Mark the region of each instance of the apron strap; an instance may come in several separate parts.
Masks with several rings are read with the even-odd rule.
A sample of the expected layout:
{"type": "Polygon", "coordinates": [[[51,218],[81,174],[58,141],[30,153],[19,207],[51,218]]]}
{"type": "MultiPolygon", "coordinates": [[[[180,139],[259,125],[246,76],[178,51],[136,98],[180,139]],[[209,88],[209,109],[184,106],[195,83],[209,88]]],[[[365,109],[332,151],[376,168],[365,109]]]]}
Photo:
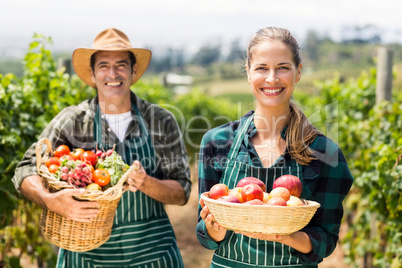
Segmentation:
{"type": "MultiPolygon", "coordinates": [[[[132,108],[136,114],[140,130],[140,136],[137,138],[126,140],[122,142],[118,141],[116,145],[116,151],[120,154],[122,158],[127,164],[131,165],[133,161],[139,159],[144,167],[149,167],[149,169],[146,169],[148,173],[155,177],[159,177],[160,174],[157,174],[156,169],[156,155],[149,131],[148,131],[146,123],[139,110],[132,101],[132,108]],[[145,148],[150,151],[150,155],[145,158],[142,156],[138,159],[137,152],[133,154],[132,149],[138,147],[145,148]]],[[[99,106],[96,108],[95,117],[94,138],[99,147],[106,150],[112,147],[107,141],[103,144],[102,135],[102,123],[101,112],[99,106]]]]}
{"type": "MultiPolygon", "coordinates": [[[[133,108],[137,116],[139,125],[141,130],[145,137],[147,137],[149,136],[149,132],[146,126],[146,124],[140,112],[134,103],[132,101],[132,110],[133,108]]],[[[98,143],[102,143],[102,127],[99,127],[95,128],[95,141],[98,143]]],[[[102,118],[101,119],[101,114],[102,114],[98,105],[96,109],[95,117],[95,121],[98,126],[101,126],[102,118]]]]}
{"type": "Polygon", "coordinates": [[[228,158],[230,159],[234,159],[236,156],[240,148],[242,142],[250,124],[254,117],[254,114],[252,114],[243,125],[240,130],[237,134],[234,140],[230,150],[228,154],[228,158]]]}

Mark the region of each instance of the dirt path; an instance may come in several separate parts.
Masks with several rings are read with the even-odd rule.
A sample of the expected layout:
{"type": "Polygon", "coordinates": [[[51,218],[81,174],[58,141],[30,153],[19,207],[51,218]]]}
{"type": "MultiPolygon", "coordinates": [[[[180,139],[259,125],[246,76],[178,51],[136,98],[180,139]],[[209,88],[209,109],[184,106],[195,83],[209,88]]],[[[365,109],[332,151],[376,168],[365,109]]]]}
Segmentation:
{"type": "Polygon", "coordinates": [[[209,267],[212,257],[213,251],[207,249],[201,246],[197,239],[195,230],[197,222],[198,194],[198,189],[197,182],[193,182],[192,190],[189,201],[186,205],[181,207],[177,206],[166,206],[166,210],[172,223],[183,259],[186,268],[198,268],[209,267]]]}
{"type": "MultiPolygon", "coordinates": [[[[183,259],[186,268],[205,268],[209,267],[213,252],[202,247],[197,240],[195,230],[197,222],[198,192],[198,187],[197,182],[193,182],[193,186],[189,201],[186,205],[181,207],[177,206],[166,206],[167,212],[174,228],[178,243],[183,259]]],[[[343,263],[343,253],[339,245],[338,245],[333,254],[322,262],[319,266],[319,268],[350,268],[343,263]]]]}

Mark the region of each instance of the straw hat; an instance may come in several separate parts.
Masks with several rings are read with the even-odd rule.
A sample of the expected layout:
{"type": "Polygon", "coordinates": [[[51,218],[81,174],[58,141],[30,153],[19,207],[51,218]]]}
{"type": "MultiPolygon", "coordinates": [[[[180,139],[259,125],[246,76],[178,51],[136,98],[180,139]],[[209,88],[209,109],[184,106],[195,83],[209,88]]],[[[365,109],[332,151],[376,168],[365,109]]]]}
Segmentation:
{"type": "Polygon", "coordinates": [[[73,67],[76,73],[85,83],[94,88],[97,86],[91,81],[91,74],[90,59],[93,54],[99,51],[131,51],[135,55],[137,64],[137,74],[135,79],[133,79],[132,84],[133,84],[141,77],[148,67],[151,57],[151,51],[147,49],[137,48],[133,48],[127,36],[119,30],[112,28],[110,28],[103,31],[97,35],[92,45],[92,48],[78,48],[73,52],[72,61],[73,67]]]}

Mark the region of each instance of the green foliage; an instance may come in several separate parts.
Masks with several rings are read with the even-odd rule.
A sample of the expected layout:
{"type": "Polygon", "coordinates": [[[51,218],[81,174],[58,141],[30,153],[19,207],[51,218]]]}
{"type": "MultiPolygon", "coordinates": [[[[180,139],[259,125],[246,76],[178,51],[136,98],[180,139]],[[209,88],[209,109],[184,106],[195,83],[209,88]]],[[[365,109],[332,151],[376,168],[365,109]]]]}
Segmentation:
{"type": "Polygon", "coordinates": [[[199,152],[202,137],[207,131],[213,128],[237,119],[237,106],[226,100],[211,98],[198,90],[194,90],[189,93],[181,96],[177,99],[176,108],[170,109],[173,113],[178,121],[183,133],[185,142],[190,155],[195,155],[192,159],[196,158],[195,154],[199,152]]]}
{"type": "Polygon", "coordinates": [[[149,102],[162,105],[165,104],[172,103],[173,101],[173,94],[171,90],[166,88],[162,86],[158,83],[154,81],[152,81],[147,83],[143,82],[140,78],[140,80],[136,82],[132,88],[132,91],[138,96],[143,99],[148,101],[149,102]]]}
{"type": "Polygon", "coordinates": [[[385,267],[402,263],[402,202],[402,163],[397,162],[398,156],[402,155],[402,105],[398,102],[393,103],[385,102],[375,106],[375,95],[376,73],[374,69],[369,73],[363,74],[358,80],[345,83],[340,83],[338,79],[321,83],[322,106],[333,106],[338,126],[338,142],[347,159],[355,179],[354,185],[346,201],[346,217],[349,228],[343,244],[347,255],[347,259],[352,265],[362,258],[368,258],[378,267],[385,267]]]}
{"type": "MultiPolygon", "coordinates": [[[[355,178],[355,183],[345,203],[345,219],[349,226],[343,245],[350,264],[369,255],[378,267],[400,267],[402,262],[402,196],[402,158],[402,117],[401,92],[397,92],[395,103],[375,104],[375,70],[362,74],[359,79],[341,83],[339,78],[317,83],[321,97],[295,91],[294,98],[296,102],[303,104],[310,121],[338,143],[345,155],[355,178]]],[[[45,47],[51,43],[51,38],[35,35],[24,60],[24,74],[20,79],[14,74],[0,74],[0,149],[2,153],[0,157],[0,244],[0,266],[20,267],[19,258],[21,254],[26,254],[39,263],[47,262],[48,267],[54,267],[55,256],[49,243],[43,240],[38,230],[40,208],[22,198],[16,191],[11,181],[16,164],[20,161],[25,151],[37,138],[48,122],[63,108],[94,96],[95,90],[85,85],[76,76],[70,77],[61,70],[57,70],[51,54],[45,47]],[[9,252],[14,248],[20,249],[19,256],[14,256],[9,252]]],[[[133,87],[133,91],[142,98],[168,109],[176,116],[192,161],[196,160],[201,138],[209,129],[237,119],[249,109],[239,108],[237,104],[238,98],[231,96],[229,100],[208,97],[199,90],[194,90],[187,94],[174,97],[172,92],[155,82],[145,83],[140,80],[133,87]]],[[[226,78],[234,69],[228,68],[221,76],[226,78]]],[[[249,98],[247,107],[252,108],[252,98],[249,98]]]]}
{"type": "Polygon", "coordinates": [[[141,98],[158,105],[172,112],[176,119],[183,135],[189,156],[191,161],[197,160],[195,155],[198,153],[202,137],[208,130],[228,122],[235,120],[239,118],[237,111],[237,105],[225,99],[220,98],[218,99],[211,98],[203,93],[199,90],[195,89],[188,93],[174,98],[173,93],[168,89],[154,82],[145,83],[140,80],[134,85],[132,90],[141,98]]]}
{"type": "MultiPolygon", "coordinates": [[[[0,212],[0,266],[20,267],[19,259],[24,254],[29,256],[40,265],[46,263],[48,267],[55,267],[56,257],[51,245],[43,239],[38,228],[41,209],[17,193],[11,181],[16,166],[29,146],[38,139],[39,135],[51,119],[65,107],[76,104],[95,95],[96,91],[83,83],[75,76],[70,77],[62,70],[58,70],[51,54],[47,47],[51,43],[51,39],[35,34],[34,40],[30,45],[24,60],[24,74],[20,79],[14,74],[0,74],[0,135],[0,149],[2,153],[0,157],[0,212]],[[12,254],[11,249],[19,249],[18,256],[12,254]]],[[[210,98],[198,91],[174,98],[173,93],[155,82],[146,83],[139,81],[133,87],[133,91],[144,99],[168,109],[177,117],[185,138],[186,145],[190,152],[198,152],[200,141],[204,133],[211,128],[232,120],[236,118],[236,109],[228,102],[224,100],[215,100],[210,98]]]]}
{"type": "Polygon", "coordinates": [[[65,74],[63,70],[58,70],[50,52],[46,47],[51,44],[51,39],[35,34],[24,59],[24,72],[21,78],[13,74],[0,75],[0,138],[0,149],[2,153],[0,159],[0,206],[0,260],[14,267],[19,267],[15,264],[16,260],[10,253],[11,248],[20,248],[20,254],[28,254],[41,263],[54,259],[54,254],[49,244],[41,238],[38,230],[40,208],[21,197],[16,191],[11,181],[16,165],[22,158],[27,149],[37,138],[48,122],[65,107],[94,95],[95,91],[85,86],[79,85],[77,80],[69,80],[69,76],[65,74]]]}

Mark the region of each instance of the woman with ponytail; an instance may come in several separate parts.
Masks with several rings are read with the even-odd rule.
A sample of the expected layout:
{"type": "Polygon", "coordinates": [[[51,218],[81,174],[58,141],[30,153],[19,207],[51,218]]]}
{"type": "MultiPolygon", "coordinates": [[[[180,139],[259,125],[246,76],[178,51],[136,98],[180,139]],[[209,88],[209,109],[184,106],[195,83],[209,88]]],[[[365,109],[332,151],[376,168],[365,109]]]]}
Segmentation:
{"type": "Polygon", "coordinates": [[[281,28],[267,27],[258,31],[250,41],[247,51],[246,72],[256,103],[255,111],[251,111],[238,120],[211,130],[203,137],[200,151],[199,174],[199,194],[209,191],[216,183],[224,183],[233,189],[239,180],[248,176],[256,177],[266,183],[266,191],[270,192],[274,180],[282,175],[289,174],[299,177],[303,185],[302,198],[318,202],[321,206],[307,226],[301,230],[289,235],[268,235],[257,233],[236,233],[226,229],[217,223],[202,199],[200,201],[197,234],[198,239],[203,246],[215,251],[210,267],[316,267],[323,259],[331,254],[337,245],[339,229],[343,213],[342,203],[352,184],[353,179],[343,154],[336,144],[311,125],[303,112],[291,99],[296,83],[300,81],[302,66],[298,43],[289,31],[281,28]]]}

